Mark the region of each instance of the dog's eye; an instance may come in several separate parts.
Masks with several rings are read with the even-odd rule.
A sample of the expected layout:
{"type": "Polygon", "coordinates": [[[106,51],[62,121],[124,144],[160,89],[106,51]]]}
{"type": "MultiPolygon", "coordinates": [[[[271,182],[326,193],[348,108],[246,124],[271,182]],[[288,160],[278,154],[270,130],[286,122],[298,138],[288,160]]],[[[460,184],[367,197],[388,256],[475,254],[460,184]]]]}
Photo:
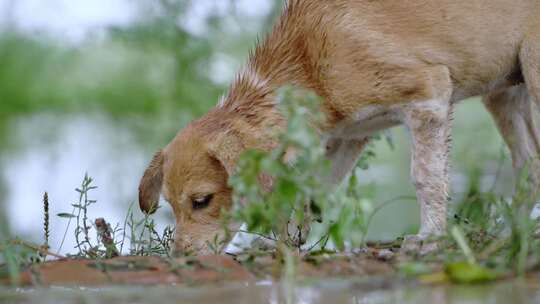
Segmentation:
{"type": "Polygon", "coordinates": [[[194,210],[198,210],[206,208],[210,203],[213,198],[214,194],[210,194],[205,196],[194,198],[192,200],[192,207],[194,210]]]}

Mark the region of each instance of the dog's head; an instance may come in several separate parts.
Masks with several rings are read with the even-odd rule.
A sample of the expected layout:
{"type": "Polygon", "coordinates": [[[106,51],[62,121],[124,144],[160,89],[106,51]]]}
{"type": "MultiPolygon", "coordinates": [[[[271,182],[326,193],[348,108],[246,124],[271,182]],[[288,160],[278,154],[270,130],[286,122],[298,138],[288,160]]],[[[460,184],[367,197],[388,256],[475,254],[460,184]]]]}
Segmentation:
{"type": "Polygon", "coordinates": [[[234,171],[237,159],[241,153],[245,150],[242,136],[231,128],[231,121],[228,117],[214,113],[209,113],[205,117],[193,122],[180,132],[168,146],[162,150],[157,152],[145,172],[139,187],[139,202],[141,210],[147,213],[152,213],[157,209],[159,197],[161,193],[172,206],[176,220],[175,248],[179,251],[192,251],[198,254],[208,254],[207,241],[213,240],[216,235],[221,236],[222,232],[220,221],[221,211],[230,209],[232,205],[232,190],[228,185],[228,178],[234,171]]]}

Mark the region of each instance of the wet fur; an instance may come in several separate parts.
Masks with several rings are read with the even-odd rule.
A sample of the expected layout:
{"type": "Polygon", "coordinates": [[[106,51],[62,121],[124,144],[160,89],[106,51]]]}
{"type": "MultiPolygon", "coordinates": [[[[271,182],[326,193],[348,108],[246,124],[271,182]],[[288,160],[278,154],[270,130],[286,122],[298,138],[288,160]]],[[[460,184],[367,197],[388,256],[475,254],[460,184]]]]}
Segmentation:
{"type": "MultiPolygon", "coordinates": [[[[176,246],[181,250],[196,249],[200,253],[207,253],[205,242],[220,232],[219,219],[220,211],[231,207],[231,191],[226,180],[233,173],[237,158],[246,149],[270,150],[276,146],[275,130],[284,128],[285,122],[276,108],[275,90],[288,83],[313,90],[324,99],[322,109],[327,119],[321,130],[327,140],[328,156],[334,164],[332,182],[337,183],[350,171],[372,133],[403,123],[410,130],[412,145],[411,178],[415,185],[422,212],[420,237],[444,233],[446,225],[446,205],[449,194],[449,157],[453,107],[455,102],[470,96],[484,95],[486,104],[512,152],[516,172],[526,163],[533,163],[533,168],[538,168],[537,159],[540,150],[536,128],[529,112],[534,101],[540,100],[540,22],[540,3],[536,0],[441,0],[437,1],[305,0],[290,0],[274,28],[263,41],[259,43],[230,87],[229,92],[215,108],[180,132],[170,144],[157,154],[142,178],[139,189],[141,209],[148,212],[154,209],[161,191],[172,206],[177,220],[176,246]],[[191,210],[191,198],[208,193],[216,194],[210,206],[204,210],[191,210]]],[[[531,180],[537,183],[537,171],[532,170],[531,180]]]]}

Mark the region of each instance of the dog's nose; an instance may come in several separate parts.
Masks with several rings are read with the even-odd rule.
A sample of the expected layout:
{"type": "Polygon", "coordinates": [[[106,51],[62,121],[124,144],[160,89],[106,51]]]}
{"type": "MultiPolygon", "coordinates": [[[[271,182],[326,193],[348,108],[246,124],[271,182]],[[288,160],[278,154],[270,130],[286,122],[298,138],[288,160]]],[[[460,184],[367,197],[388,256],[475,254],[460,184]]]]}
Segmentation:
{"type": "Polygon", "coordinates": [[[180,255],[182,255],[189,254],[193,247],[192,244],[192,240],[186,235],[179,230],[178,231],[177,229],[176,234],[174,241],[174,250],[175,254],[180,255]]]}
{"type": "Polygon", "coordinates": [[[179,256],[189,255],[193,253],[193,248],[192,244],[187,244],[183,242],[175,242],[174,247],[174,252],[173,250],[174,255],[179,256]]]}

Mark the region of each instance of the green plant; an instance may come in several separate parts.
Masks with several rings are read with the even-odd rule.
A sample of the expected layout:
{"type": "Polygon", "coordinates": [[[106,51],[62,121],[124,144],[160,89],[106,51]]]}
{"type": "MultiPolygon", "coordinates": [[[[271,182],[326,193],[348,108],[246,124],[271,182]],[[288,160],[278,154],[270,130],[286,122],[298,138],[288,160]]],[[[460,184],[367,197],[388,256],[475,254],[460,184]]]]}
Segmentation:
{"type": "Polygon", "coordinates": [[[124,225],[121,249],[127,234],[129,232],[130,246],[129,254],[139,256],[158,255],[169,256],[171,252],[171,245],[173,241],[174,229],[169,226],[165,227],[162,233],[159,233],[156,229],[155,221],[146,213],[142,219],[137,220],[134,215],[132,206],[131,204],[126,217],[126,221],[124,225]]]}
{"type": "Polygon", "coordinates": [[[238,167],[238,173],[229,180],[234,190],[235,207],[233,211],[233,219],[247,223],[248,231],[262,234],[275,233],[279,248],[300,246],[296,238],[303,229],[303,225],[311,225],[314,218],[320,221],[315,237],[319,237],[318,245],[310,249],[324,247],[329,239],[341,250],[348,244],[355,247],[364,243],[369,216],[372,210],[371,201],[358,192],[358,178],[355,171],[343,186],[333,187],[327,183],[329,177],[330,165],[319,137],[312,125],[323,122],[318,108],[319,99],[314,95],[306,91],[292,88],[285,88],[279,92],[279,106],[288,124],[286,129],[279,135],[280,143],[278,147],[269,153],[258,151],[248,151],[241,156],[238,167]],[[272,191],[264,191],[260,186],[259,177],[264,174],[271,176],[273,180],[272,191]],[[290,163],[284,161],[285,156],[289,154],[294,151],[294,160],[290,163]],[[291,226],[297,231],[290,231],[291,226]],[[296,225],[288,225],[291,221],[296,225]]]}
{"type": "Polygon", "coordinates": [[[97,245],[91,243],[89,232],[92,226],[89,222],[88,215],[88,208],[97,201],[89,199],[89,193],[93,190],[97,189],[97,187],[92,185],[93,179],[86,174],[85,175],[80,188],[75,189],[79,194],[79,199],[77,203],[72,204],[73,209],[71,213],[59,213],[57,216],[68,219],[68,223],[64,235],[59,251],[60,251],[64,243],[65,237],[71,224],[72,219],[75,219],[76,223],[74,231],[76,242],[76,247],[78,251],[77,255],[83,257],[96,257],[98,249],[97,245]]]}
{"type": "Polygon", "coordinates": [[[43,246],[34,244],[18,239],[12,239],[10,240],[0,241],[0,251],[4,259],[3,264],[0,264],[0,280],[8,277],[13,285],[18,285],[20,278],[20,273],[33,264],[41,263],[48,255],[57,257],[58,258],[64,258],[61,256],[50,252],[43,246]]]}
{"type": "MultiPolygon", "coordinates": [[[[450,229],[450,242],[444,244],[445,254],[439,257],[452,269],[453,274],[460,276],[456,271],[467,267],[450,267],[454,263],[460,263],[464,257],[468,264],[476,268],[485,267],[501,272],[512,271],[518,275],[522,275],[538,266],[540,262],[539,248],[540,244],[537,233],[540,221],[531,217],[531,213],[536,203],[536,195],[531,186],[527,170],[523,170],[517,178],[515,194],[509,199],[499,197],[493,193],[493,187],[485,192],[480,189],[480,171],[473,171],[470,175],[470,181],[469,188],[462,202],[457,205],[453,225],[450,229]],[[457,255],[452,254],[454,248],[457,248],[457,255]]],[[[467,274],[469,280],[473,274],[467,274]]]]}
{"type": "Polygon", "coordinates": [[[75,190],[79,193],[79,199],[77,203],[72,204],[73,210],[69,213],[61,213],[57,216],[68,219],[68,223],[65,230],[64,235],[59,251],[61,250],[73,219],[75,223],[74,233],[76,242],[75,247],[79,251],[73,256],[78,257],[96,259],[108,258],[117,256],[123,253],[124,245],[128,239],[130,242],[129,254],[142,256],[151,255],[161,255],[168,256],[171,250],[170,245],[172,242],[174,231],[171,227],[166,227],[161,234],[156,229],[155,221],[146,215],[141,219],[136,219],[133,209],[133,203],[128,209],[122,229],[118,223],[114,228],[102,218],[98,218],[92,224],[88,216],[88,209],[98,202],[89,198],[92,191],[98,188],[93,185],[93,179],[86,173],[80,187],[75,190]],[[95,230],[95,238],[92,237],[90,232],[93,226],[95,230]],[[117,240],[117,235],[121,235],[121,239],[117,240]]]}
{"type": "Polygon", "coordinates": [[[536,233],[540,223],[539,219],[534,219],[530,216],[537,202],[538,196],[536,190],[531,188],[528,169],[523,169],[519,175],[516,190],[511,203],[504,200],[499,204],[503,220],[510,229],[510,233],[509,238],[510,246],[508,258],[508,263],[514,262],[514,269],[519,275],[523,275],[527,270],[537,266],[540,261],[538,258],[540,242],[536,233]]]}
{"type": "Polygon", "coordinates": [[[11,244],[5,241],[0,242],[0,247],[3,257],[4,263],[0,265],[0,278],[5,277],[9,277],[11,283],[15,285],[19,282],[20,278],[21,267],[20,263],[17,258],[16,252],[11,244]]]}
{"type": "Polygon", "coordinates": [[[48,194],[46,191],[44,194],[43,201],[44,211],[43,209],[44,219],[44,227],[43,225],[44,233],[44,242],[43,247],[46,249],[50,248],[49,247],[50,230],[49,213],[49,201],[48,194]]]}

